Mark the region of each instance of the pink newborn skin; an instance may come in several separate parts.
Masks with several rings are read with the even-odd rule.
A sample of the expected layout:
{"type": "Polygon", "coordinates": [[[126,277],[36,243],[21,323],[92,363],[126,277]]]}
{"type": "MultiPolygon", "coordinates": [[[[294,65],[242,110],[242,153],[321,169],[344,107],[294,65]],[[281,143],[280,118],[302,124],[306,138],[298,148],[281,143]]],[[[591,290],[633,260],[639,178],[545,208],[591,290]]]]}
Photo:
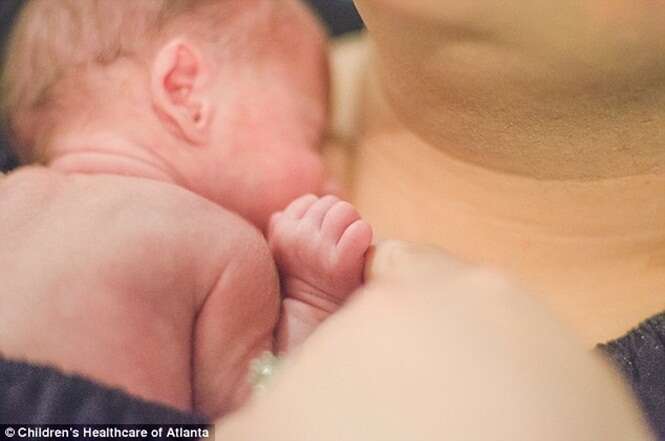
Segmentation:
{"type": "Polygon", "coordinates": [[[281,281],[284,297],[276,341],[278,352],[284,353],[303,343],[318,325],[341,306],[350,294],[362,284],[365,255],[372,241],[372,229],[360,216],[352,205],[333,196],[318,198],[313,195],[306,195],[293,202],[287,209],[272,216],[269,231],[269,242],[281,274],[281,281]]]}
{"type": "Polygon", "coordinates": [[[150,87],[146,89],[133,66],[121,63],[106,67],[97,93],[103,98],[80,126],[63,126],[42,148],[42,160],[51,170],[22,170],[3,180],[0,193],[19,195],[7,198],[0,211],[30,213],[14,220],[25,259],[6,257],[0,263],[7,269],[21,262],[41,277],[56,273],[55,279],[36,285],[28,279],[15,287],[14,303],[4,303],[0,317],[7,328],[0,332],[0,349],[5,355],[53,364],[156,401],[218,417],[240,406],[251,393],[247,380],[249,362],[267,349],[283,353],[295,348],[362,283],[364,256],[372,240],[372,231],[351,205],[333,196],[315,197],[327,186],[318,149],[326,123],[327,77],[323,34],[313,18],[298,2],[285,1],[281,34],[275,35],[278,64],[249,71],[246,65],[218,66],[188,39],[174,38],[159,51],[150,70],[150,87]],[[47,245],[57,261],[34,262],[28,250],[47,245]],[[26,310],[20,296],[38,297],[41,307],[34,313],[26,310]],[[281,302],[275,262],[280,272],[283,290],[281,302]],[[270,248],[259,231],[267,230],[270,248]],[[28,314],[31,320],[15,320],[28,314]]]}
{"type": "Polygon", "coordinates": [[[0,352],[6,357],[48,364],[124,389],[145,399],[157,401],[185,410],[195,409],[211,416],[219,416],[240,405],[250,392],[245,378],[250,360],[273,347],[273,331],[278,319],[279,303],[278,279],[268,247],[258,231],[240,217],[184,189],[148,179],[107,175],[64,174],[41,167],[24,167],[0,180],[0,217],[2,221],[0,259],[3,276],[2,307],[0,311],[0,352]]]}

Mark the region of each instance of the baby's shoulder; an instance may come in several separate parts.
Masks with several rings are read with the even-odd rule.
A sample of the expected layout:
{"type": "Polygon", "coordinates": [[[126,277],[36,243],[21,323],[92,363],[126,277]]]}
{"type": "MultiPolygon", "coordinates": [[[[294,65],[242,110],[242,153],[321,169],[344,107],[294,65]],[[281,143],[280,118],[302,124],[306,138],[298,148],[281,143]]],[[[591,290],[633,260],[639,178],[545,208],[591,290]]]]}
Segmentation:
{"type": "Polygon", "coordinates": [[[83,189],[97,196],[95,205],[109,217],[119,219],[130,224],[138,224],[143,228],[168,236],[173,240],[183,238],[191,245],[204,245],[208,247],[234,248],[240,242],[263,240],[261,233],[247,221],[237,214],[178,185],[148,179],[108,175],[79,175],[74,177],[77,190],[83,189]]]}
{"type": "Polygon", "coordinates": [[[29,234],[28,228],[44,230],[57,229],[74,234],[87,234],[98,242],[105,242],[111,249],[132,244],[133,248],[155,248],[155,244],[165,251],[219,259],[250,243],[255,249],[264,246],[264,239],[258,230],[238,215],[181,187],[171,184],[147,179],[112,175],[65,174],[42,167],[23,167],[0,178],[0,212],[5,213],[6,220],[19,226],[29,234]]]}

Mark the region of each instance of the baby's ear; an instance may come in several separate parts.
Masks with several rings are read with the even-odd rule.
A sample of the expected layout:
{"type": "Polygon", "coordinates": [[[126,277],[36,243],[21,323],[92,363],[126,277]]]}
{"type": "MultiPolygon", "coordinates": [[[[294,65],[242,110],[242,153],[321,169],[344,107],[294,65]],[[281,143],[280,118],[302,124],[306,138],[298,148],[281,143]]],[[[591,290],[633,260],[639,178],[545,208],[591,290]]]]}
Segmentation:
{"type": "Polygon", "coordinates": [[[197,48],[185,40],[178,38],[169,42],[158,51],[151,73],[151,92],[153,103],[162,119],[167,118],[170,128],[175,129],[178,135],[193,144],[202,144],[206,142],[212,111],[207,87],[210,87],[209,72],[197,48]]]}

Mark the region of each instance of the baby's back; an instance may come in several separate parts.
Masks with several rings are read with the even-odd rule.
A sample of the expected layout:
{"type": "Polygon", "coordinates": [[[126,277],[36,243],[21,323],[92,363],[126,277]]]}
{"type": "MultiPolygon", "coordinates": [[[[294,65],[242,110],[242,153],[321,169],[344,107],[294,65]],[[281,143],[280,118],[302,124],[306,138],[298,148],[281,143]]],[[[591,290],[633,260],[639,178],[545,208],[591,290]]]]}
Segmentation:
{"type": "Polygon", "coordinates": [[[0,211],[3,222],[13,234],[0,250],[0,264],[6,272],[16,275],[5,288],[0,311],[0,352],[5,356],[58,366],[150,399],[185,409],[196,407],[204,413],[214,414],[226,410],[247,393],[243,386],[247,363],[257,353],[270,348],[279,302],[277,279],[267,247],[256,230],[234,214],[176,186],[141,179],[112,176],[65,175],[41,168],[28,168],[14,173],[0,180],[0,211]],[[35,249],[45,251],[36,258],[35,249]]]}

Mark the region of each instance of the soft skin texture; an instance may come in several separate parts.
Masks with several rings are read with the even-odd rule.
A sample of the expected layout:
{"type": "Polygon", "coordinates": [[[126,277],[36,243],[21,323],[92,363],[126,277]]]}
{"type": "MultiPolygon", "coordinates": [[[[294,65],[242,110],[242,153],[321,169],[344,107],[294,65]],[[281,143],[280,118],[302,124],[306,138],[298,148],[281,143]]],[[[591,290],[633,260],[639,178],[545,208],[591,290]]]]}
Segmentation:
{"type": "Polygon", "coordinates": [[[266,393],[216,427],[217,436],[230,441],[316,441],[481,440],[513,441],[550,440],[646,440],[651,439],[621,383],[601,361],[582,355],[584,350],[531,296],[496,272],[466,265],[435,249],[388,243],[380,244],[368,272],[370,281],[350,305],[330,319],[305,344],[302,351],[288,361],[266,393]],[[304,417],[294,424],[293,415],[304,417]]]}
{"type": "Polygon", "coordinates": [[[621,336],[636,324],[665,309],[665,259],[665,178],[662,167],[665,160],[665,86],[664,10],[661,2],[509,2],[482,1],[456,2],[363,0],[356,2],[368,26],[368,44],[344,46],[334,57],[334,78],[348,81],[335,86],[336,118],[346,138],[355,138],[357,147],[348,152],[347,175],[352,202],[375,229],[377,236],[439,245],[457,257],[497,267],[518,280],[568,324],[589,346],[621,336]],[[349,76],[344,59],[367,68],[349,76]],[[348,99],[346,90],[359,90],[361,95],[348,99]]]}
{"type": "Polygon", "coordinates": [[[331,195],[319,198],[313,195],[306,195],[291,203],[285,211],[274,214],[271,220],[268,236],[270,246],[279,268],[284,296],[280,321],[276,334],[276,349],[279,354],[285,354],[300,346],[318,325],[338,310],[362,283],[366,255],[373,238],[372,230],[351,204],[331,195]]]}
{"type": "Polygon", "coordinates": [[[249,361],[272,347],[272,334],[278,318],[279,290],[277,275],[268,247],[259,232],[233,213],[175,186],[140,179],[111,176],[68,176],[41,168],[24,168],[0,180],[0,215],[2,230],[3,306],[0,311],[0,349],[5,357],[50,364],[185,410],[195,408],[213,417],[238,406],[247,396],[246,376],[249,361]]]}

